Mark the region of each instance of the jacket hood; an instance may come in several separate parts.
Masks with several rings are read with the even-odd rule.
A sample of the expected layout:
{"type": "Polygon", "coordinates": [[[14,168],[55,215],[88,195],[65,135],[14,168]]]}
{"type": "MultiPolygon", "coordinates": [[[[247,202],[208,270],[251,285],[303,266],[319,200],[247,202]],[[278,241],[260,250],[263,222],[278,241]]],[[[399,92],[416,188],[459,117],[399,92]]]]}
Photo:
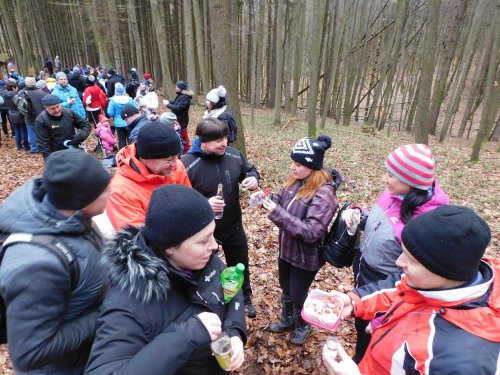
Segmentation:
{"type": "Polygon", "coordinates": [[[156,256],[146,243],[139,227],[128,226],[117,233],[113,240],[109,241],[102,253],[102,257],[101,261],[109,271],[110,279],[111,284],[117,286],[120,290],[128,292],[129,295],[144,303],[155,301],[166,301],[171,285],[168,264],[164,261],[156,256]]]}
{"type": "Polygon", "coordinates": [[[136,144],[134,143],[125,147],[117,153],[116,160],[118,169],[118,173],[123,176],[139,183],[154,184],[162,184],[173,183],[172,177],[169,177],[152,174],[149,171],[137,158],[136,144]]]}
{"type": "Polygon", "coordinates": [[[8,233],[19,232],[38,234],[81,234],[88,231],[88,227],[83,218],[81,211],[76,211],[71,217],[66,217],[61,214],[49,203],[44,198],[46,195],[42,188],[41,177],[37,177],[30,180],[12,193],[0,206],[0,231],[10,232],[8,233]]]}
{"type": "Polygon", "coordinates": [[[182,90],[181,93],[182,94],[192,97],[194,95],[194,91],[190,90],[182,90]]]}

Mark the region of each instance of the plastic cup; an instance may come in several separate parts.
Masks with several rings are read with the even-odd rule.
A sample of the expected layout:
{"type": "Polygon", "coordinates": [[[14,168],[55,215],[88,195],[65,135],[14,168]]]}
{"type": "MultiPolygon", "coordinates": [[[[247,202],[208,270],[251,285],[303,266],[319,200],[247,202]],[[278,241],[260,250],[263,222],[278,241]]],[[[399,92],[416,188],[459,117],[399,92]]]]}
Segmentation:
{"type": "Polygon", "coordinates": [[[211,348],[218,363],[222,369],[228,371],[231,361],[231,355],[232,349],[230,337],[226,335],[223,335],[211,343],[211,348]]]}
{"type": "Polygon", "coordinates": [[[338,340],[335,337],[329,336],[326,341],[325,345],[329,353],[335,358],[336,358],[338,351],[338,347],[340,344],[338,340]]]}

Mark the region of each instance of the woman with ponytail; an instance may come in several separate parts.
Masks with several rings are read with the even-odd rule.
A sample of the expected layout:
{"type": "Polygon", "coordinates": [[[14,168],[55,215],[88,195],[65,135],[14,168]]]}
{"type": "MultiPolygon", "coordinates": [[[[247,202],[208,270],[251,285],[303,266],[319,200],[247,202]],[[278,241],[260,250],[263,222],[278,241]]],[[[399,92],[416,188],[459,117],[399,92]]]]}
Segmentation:
{"type": "MultiPolygon", "coordinates": [[[[449,198],[440,188],[435,178],[435,161],[429,146],[422,144],[410,144],[398,148],[391,152],[386,159],[385,164],[386,171],[383,180],[387,186],[369,213],[363,212],[364,216],[367,216],[364,227],[364,235],[361,245],[360,252],[354,262],[354,272],[357,288],[386,279],[389,275],[400,272],[395,260],[402,254],[401,234],[405,225],[415,217],[449,203],[449,198]]],[[[358,334],[356,353],[353,359],[358,363],[362,359],[371,336],[365,330],[368,322],[356,318],[356,329],[358,334]]],[[[364,211],[359,207],[346,210],[344,217],[348,226],[350,226],[352,213],[358,209],[364,211]]]]}
{"type": "MultiPolygon", "coordinates": [[[[338,207],[338,201],[335,193],[336,187],[330,172],[323,167],[324,152],[331,147],[331,137],[321,136],[317,138],[303,138],[296,143],[291,152],[291,172],[286,182],[277,194],[272,194],[269,199],[264,199],[263,208],[267,210],[269,219],[279,227],[279,257],[278,261],[279,281],[282,292],[281,300],[282,304],[282,314],[280,320],[271,324],[270,328],[272,332],[276,333],[294,329],[290,342],[299,345],[304,343],[311,331],[311,327],[302,318],[300,314],[310,286],[314,280],[316,274],[325,263],[320,252],[317,247],[318,242],[322,240],[327,232],[329,224],[338,207]]],[[[253,193],[252,198],[258,194],[263,192],[253,193]]]]}

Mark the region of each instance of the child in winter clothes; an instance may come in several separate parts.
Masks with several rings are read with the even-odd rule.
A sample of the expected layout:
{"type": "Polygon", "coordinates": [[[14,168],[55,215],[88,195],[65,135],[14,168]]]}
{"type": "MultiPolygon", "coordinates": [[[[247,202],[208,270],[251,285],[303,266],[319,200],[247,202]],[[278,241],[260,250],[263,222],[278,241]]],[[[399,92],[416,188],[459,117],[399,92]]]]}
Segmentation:
{"type": "Polygon", "coordinates": [[[113,135],[111,129],[108,119],[103,115],[99,115],[99,122],[97,125],[95,132],[99,137],[105,150],[107,155],[111,154],[116,144],[116,140],[113,135]]]}

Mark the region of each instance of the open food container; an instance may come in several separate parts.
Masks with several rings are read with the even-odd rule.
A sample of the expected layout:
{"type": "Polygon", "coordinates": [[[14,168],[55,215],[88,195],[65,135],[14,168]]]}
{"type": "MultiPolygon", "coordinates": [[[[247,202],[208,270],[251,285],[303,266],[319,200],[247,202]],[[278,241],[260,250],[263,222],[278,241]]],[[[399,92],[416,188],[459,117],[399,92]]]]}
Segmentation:
{"type": "Polygon", "coordinates": [[[301,314],[302,318],[307,322],[313,325],[326,330],[333,331],[337,328],[340,323],[342,310],[344,306],[343,301],[337,296],[321,290],[319,289],[313,289],[309,294],[304,304],[301,314]]]}

